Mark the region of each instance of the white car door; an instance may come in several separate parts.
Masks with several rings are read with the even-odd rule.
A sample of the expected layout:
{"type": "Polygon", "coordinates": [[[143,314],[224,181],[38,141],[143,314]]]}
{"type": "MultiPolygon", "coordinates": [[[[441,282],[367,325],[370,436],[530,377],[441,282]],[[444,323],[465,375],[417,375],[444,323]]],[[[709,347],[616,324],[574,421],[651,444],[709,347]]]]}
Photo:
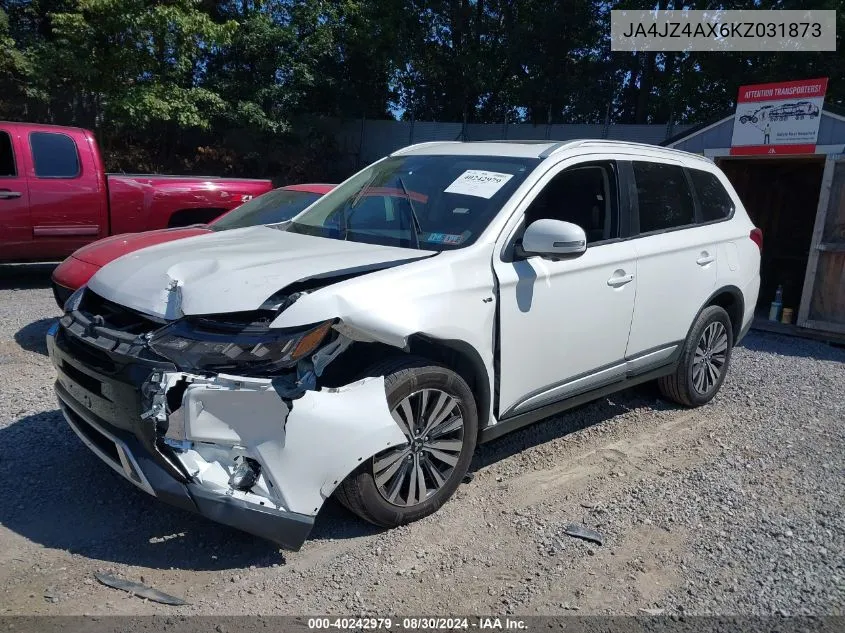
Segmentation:
{"type": "Polygon", "coordinates": [[[696,315],[715,290],[718,267],[718,248],[711,229],[705,225],[696,225],[694,200],[687,176],[680,164],[641,161],[632,161],[632,174],[636,189],[636,210],[633,230],[640,233],[632,242],[636,250],[638,278],[636,303],[626,354],[628,358],[664,351],[668,353],[685,339],[696,315]]]}
{"type": "Polygon", "coordinates": [[[514,229],[504,233],[495,251],[493,266],[499,287],[499,369],[498,418],[503,419],[614,381],[625,374],[624,357],[634,305],[637,282],[635,251],[631,242],[618,239],[627,229],[628,199],[619,196],[617,166],[612,160],[584,162],[568,161],[545,174],[535,189],[538,194],[524,201],[517,212],[524,220],[514,229]],[[508,246],[517,241],[528,224],[544,217],[577,223],[587,232],[588,248],[579,256],[556,261],[535,256],[519,259],[508,246]]]}

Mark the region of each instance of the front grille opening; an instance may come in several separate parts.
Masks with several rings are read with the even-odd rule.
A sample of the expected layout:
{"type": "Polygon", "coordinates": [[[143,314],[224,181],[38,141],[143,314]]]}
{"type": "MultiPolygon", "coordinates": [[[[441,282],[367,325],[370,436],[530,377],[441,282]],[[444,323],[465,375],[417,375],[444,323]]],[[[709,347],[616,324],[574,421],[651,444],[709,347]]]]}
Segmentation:
{"type": "Polygon", "coordinates": [[[64,408],[65,412],[71,419],[78,430],[111,461],[116,465],[122,468],[121,462],[117,447],[115,443],[92,426],[69,407],[65,405],[64,408]]]}
{"type": "Polygon", "coordinates": [[[158,320],[117,304],[104,298],[90,290],[86,289],[78,310],[90,318],[97,316],[103,318],[103,326],[109,329],[123,332],[129,334],[143,334],[160,328],[166,321],[158,320]]]}
{"type": "Polygon", "coordinates": [[[101,390],[102,383],[98,380],[79,370],[69,363],[62,361],[61,366],[61,370],[76,383],[90,392],[101,397],[105,397],[101,390]]]}

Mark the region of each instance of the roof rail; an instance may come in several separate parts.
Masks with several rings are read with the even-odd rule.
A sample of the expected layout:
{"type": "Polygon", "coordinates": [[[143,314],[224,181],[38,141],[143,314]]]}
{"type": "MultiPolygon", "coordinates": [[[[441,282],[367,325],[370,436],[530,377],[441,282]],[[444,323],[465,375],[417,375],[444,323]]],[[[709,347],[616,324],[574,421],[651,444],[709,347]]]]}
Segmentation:
{"type": "Polygon", "coordinates": [[[658,150],[662,153],[682,155],[687,158],[693,157],[706,162],[711,162],[705,157],[698,154],[672,148],[650,144],[627,141],[592,139],[583,139],[564,143],[559,143],[545,151],[546,156],[540,156],[544,158],[565,148],[571,148],[594,145],[608,145],[622,148],[658,150]]]}
{"type": "Polygon", "coordinates": [[[423,142],[417,143],[400,148],[391,153],[390,156],[400,155],[404,152],[408,150],[414,149],[426,146],[444,144],[457,144],[462,142],[460,141],[443,140],[441,141],[433,141],[423,142]]]}
{"type": "Polygon", "coordinates": [[[547,158],[559,150],[570,146],[577,145],[581,141],[558,141],[542,152],[539,156],[539,158],[543,159],[547,158]]]}
{"type": "Polygon", "coordinates": [[[541,139],[484,139],[480,140],[466,141],[469,143],[498,143],[511,144],[534,145],[555,143],[555,140],[541,139]]]}

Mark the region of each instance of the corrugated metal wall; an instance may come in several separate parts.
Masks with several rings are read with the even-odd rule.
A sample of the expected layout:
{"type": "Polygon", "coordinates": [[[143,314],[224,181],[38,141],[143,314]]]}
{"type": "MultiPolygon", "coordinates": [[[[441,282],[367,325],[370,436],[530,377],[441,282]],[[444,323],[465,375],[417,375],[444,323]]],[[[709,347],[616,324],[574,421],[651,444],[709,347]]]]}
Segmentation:
{"type": "Polygon", "coordinates": [[[845,121],[837,117],[831,116],[823,112],[820,122],[817,145],[839,145],[845,143],[845,121]]]}
{"type": "Polygon", "coordinates": [[[670,137],[692,127],[688,125],[678,125],[671,128],[666,125],[620,125],[564,124],[537,126],[529,124],[468,124],[465,130],[461,123],[419,122],[383,120],[356,120],[341,124],[337,134],[338,143],[347,156],[354,156],[361,167],[410,144],[432,141],[479,140],[509,139],[516,140],[550,140],[561,141],[585,138],[604,138],[658,144],[670,137]]]}
{"type": "Polygon", "coordinates": [[[727,148],[731,146],[734,119],[732,118],[725,120],[711,128],[680,141],[672,145],[675,149],[696,153],[703,153],[705,148],[727,148]]]}

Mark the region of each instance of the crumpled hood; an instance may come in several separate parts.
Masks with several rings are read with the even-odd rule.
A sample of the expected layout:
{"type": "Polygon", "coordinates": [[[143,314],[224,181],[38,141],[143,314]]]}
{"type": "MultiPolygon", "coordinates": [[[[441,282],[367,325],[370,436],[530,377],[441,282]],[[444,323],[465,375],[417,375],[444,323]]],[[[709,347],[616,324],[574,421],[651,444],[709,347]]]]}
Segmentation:
{"type": "Polygon", "coordinates": [[[88,287],[101,296],[121,305],[150,315],[171,319],[185,315],[225,313],[258,309],[270,296],[294,282],[317,276],[348,272],[394,262],[400,263],[429,256],[435,252],[367,244],[309,236],[258,226],[203,235],[157,245],[130,253],[106,265],[91,278],[88,287]]]}

